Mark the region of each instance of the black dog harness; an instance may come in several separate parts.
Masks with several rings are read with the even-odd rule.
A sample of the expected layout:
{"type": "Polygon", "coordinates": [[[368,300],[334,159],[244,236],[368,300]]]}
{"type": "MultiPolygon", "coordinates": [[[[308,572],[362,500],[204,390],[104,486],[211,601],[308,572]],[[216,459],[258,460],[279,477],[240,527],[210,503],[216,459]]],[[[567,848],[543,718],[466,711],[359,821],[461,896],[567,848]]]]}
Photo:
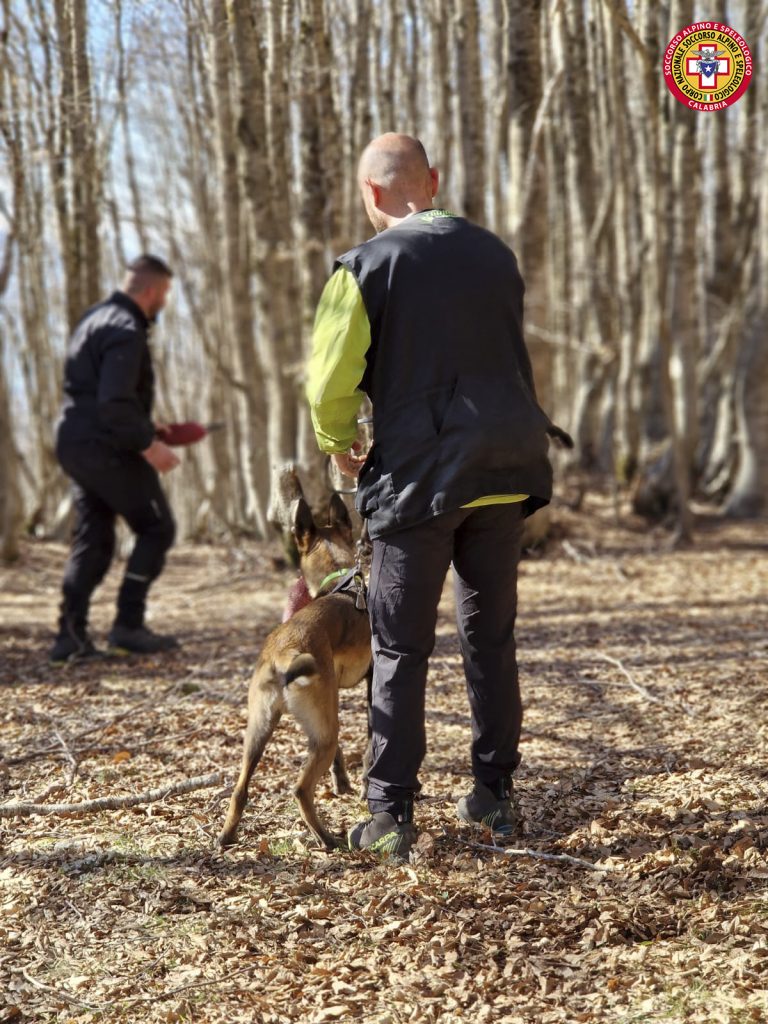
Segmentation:
{"type": "Polygon", "coordinates": [[[356,566],[351,569],[343,568],[328,574],[323,580],[318,589],[317,598],[337,593],[347,593],[354,597],[356,610],[367,611],[367,588],[360,568],[356,566]],[[333,581],[337,581],[331,589],[325,590],[326,586],[333,581]]]}

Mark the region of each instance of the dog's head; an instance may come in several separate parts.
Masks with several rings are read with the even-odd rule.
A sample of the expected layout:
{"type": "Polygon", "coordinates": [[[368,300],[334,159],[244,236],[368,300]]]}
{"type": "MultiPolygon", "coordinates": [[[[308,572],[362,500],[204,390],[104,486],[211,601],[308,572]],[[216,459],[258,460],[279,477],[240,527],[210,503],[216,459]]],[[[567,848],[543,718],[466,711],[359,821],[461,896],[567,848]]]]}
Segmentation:
{"type": "Polygon", "coordinates": [[[328,575],[343,569],[354,568],[356,557],[352,525],[346,505],[338,494],[334,494],[330,501],[328,526],[316,527],[310,508],[304,498],[295,499],[291,508],[292,531],[299,554],[300,567],[310,595],[314,599],[328,575]]]}

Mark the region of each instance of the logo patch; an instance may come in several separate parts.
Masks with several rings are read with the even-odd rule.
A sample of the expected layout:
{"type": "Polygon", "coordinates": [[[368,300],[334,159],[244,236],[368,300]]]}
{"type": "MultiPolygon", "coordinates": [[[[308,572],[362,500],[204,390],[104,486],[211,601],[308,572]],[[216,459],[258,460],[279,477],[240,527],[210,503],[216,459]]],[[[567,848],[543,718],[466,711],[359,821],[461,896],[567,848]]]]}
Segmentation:
{"type": "Polygon", "coordinates": [[[726,108],[737,101],[747,89],[752,77],[752,57],[746,42],[738,32],[726,25],[716,22],[699,22],[686,27],[670,40],[664,56],[664,80],[672,95],[690,109],[709,112],[726,108]]]}

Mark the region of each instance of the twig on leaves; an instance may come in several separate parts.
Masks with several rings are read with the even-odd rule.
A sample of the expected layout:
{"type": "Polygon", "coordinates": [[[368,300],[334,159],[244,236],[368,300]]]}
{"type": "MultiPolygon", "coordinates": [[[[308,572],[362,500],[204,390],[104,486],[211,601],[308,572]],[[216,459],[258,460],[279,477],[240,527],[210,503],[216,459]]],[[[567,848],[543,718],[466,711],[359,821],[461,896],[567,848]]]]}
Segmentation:
{"type": "Polygon", "coordinates": [[[648,689],[637,683],[631,674],[625,667],[621,661],[608,655],[603,654],[598,656],[599,660],[604,661],[617,667],[627,680],[631,688],[644,698],[654,703],[663,705],[665,702],[651,693],[648,689]]]}
{"type": "Polygon", "coordinates": [[[21,973],[25,980],[34,987],[46,992],[56,995],[58,998],[91,1011],[96,1011],[101,1009],[93,1004],[87,1003],[71,995],[64,990],[59,989],[40,982],[29,974],[26,969],[22,968],[21,973]]]}
{"type": "Polygon", "coordinates": [[[68,781],[68,786],[72,786],[79,769],[79,764],[63,736],[54,721],[52,719],[52,728],[54,735],[61,746],[65,757],[70,765],[70,769],[68,781]]]}
{"type": "Polygon", "coordinates": [[[567,540],[563,540],[561,544],[563,552],[576,563],[584,565],[589,564],[594,556],[589,556],[584,554],[573,544],[567,540]]]}
{"type": "Polygon", "coordinates": [[[107,1009],[119,1006],[122,1010],[140,1003],[158,1003],[190,990],[218,985],[253,970],[253,964],[217,978],[179,986],[156,995],[141,996],[124,999],[117,998],[98,1005],[85,1003],[64,991],[45,984],[32,977],[23,968],[21,973],[26,980],[35,987],[51,993],[68,1002],[93,1011],[103,1012],[107,1009]]]}
{"type": "Polygon", "coordinates": [[[126,1001],[118,999],[108,1003],[101,1009],[119,1005],[123,1009],[142,1002],[149,1003],[160,1002],[186,991],[218,985],[230,980],[245,973],[253,971],[253,964],[247,966],[217,978],[186,984],[155,995],[141,996],[132,998],[126,1001]]]}
{"type": "MultiPolygon", "coordinates": [[[[175,681],[169,686],[134,704],[127,710],[101,723],[95,731],[93,725],[69,737],[70,743],[74,744],[87,737],[90,741],[83,746],[73,746],[74,754],[80,755],[100,749],[100,740],[104,733],[129,718],[135,719],[138,713],[146,708],[156,710],[160,703],[182,687],[185,679],[175,681]]],[[[10,766],[26,763],[39,757],[49,756],[60,751],[62,745],[60,741],[44,747],[34,749],[22,755],[5,759],[5,763],[10,766]]],[[[242,702],[238,700],[238,705],[242,702]]]]}
{"type": "MultiPolygon", "coordinates": [[[[594,544],[586,545],[581,545],[587,548],[586,554],[579,547],[567,540],[562,540],[561,545],[564,554],[578,564],[584,565],[588,565],[594,561],[597,557],[597,551],[594,544]]],[[[628,581],[629,577],[618,560],[612,559],[609,563],[610,568],[619,580],[622,582],[628,581]]]]}
{"type": "Polygon", "coordinates": [[[105,810],[116,810],[158,801],[170,796],[181,795],[192,791],[219,785],[224,779],[224,773],[218,772],[205,776],[194,777],[179,783],[172,784],[124,797],[107,797],[75,803],[63,804],[39,804],[16,802],[0,805],[0,818],[55,814],[86,814],[95,813],[105,810]]]}
{"type": "Polygon", "coordinates": [[[495,845],[477,843],[459,839],[462,844],[466,846],[512,857],[523,857],[548,861],[567,863],[594,871],[615,871],[615,868],[605,865],[599,865],[583,859],[564,854],[552,854],[530,848],[514,848],[495,845]]]}
{"type": "MultiPolygon", "coordinates": [[[[657,697],[636,681],[620,660],[607,655],[603,654],[598,656],[599,659],[613,665],[619,669],[626,679],[630,687],[645,699],[653,703],[663,706],[668,706],[668,702],[657,697]]],[[[690,716],[695,716],[695,710],[688,704],[682,703],[681,708],[690,716]]]]}

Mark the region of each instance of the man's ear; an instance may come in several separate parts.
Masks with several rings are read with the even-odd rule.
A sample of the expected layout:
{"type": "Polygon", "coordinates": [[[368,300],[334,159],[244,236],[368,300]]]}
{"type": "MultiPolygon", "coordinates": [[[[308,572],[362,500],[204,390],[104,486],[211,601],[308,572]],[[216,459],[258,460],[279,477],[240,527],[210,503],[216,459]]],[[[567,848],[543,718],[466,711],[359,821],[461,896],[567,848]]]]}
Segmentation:
{"type": "Polygon", "coordinates": [[[431,193],[433,197],[437,195],[439,188],[439,173],[437,168],[430,167],[429,172],[432,184],[431,193]]]}
{"type": "Polygon", "coordinates": [[[382,194],[382,190],[379,185],[369,180],[368,179],[367,184],[370,190],[373,204],[376,209],[380,209],[382,194]]]}
{"type": "Polygon", "coordinates": [[[351,540],[352,532],[352,524],[346,504],[338,493],[334,493],[331,498],[329,508],[329,525],[334,528],[344,531],[351,540]]]}
{"type": "Polygon", "coordinates": [[[294,500],[291,504],[291,521],[293,534],[300,553],[305,553],[310,547],[317,533],[310,507],[303,497],[294,500]]]}

